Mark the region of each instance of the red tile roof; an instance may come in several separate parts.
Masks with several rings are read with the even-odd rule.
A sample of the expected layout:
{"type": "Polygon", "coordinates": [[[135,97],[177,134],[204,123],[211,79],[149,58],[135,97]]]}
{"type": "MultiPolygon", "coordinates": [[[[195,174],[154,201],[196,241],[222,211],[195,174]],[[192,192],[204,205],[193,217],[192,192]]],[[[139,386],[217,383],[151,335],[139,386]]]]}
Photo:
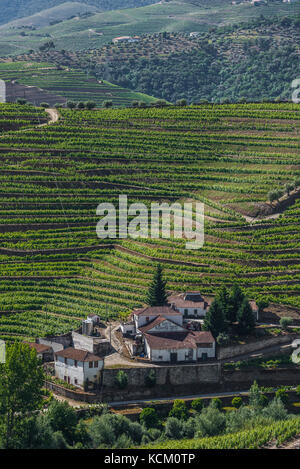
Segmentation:
{"type": "Polygon", "coordinates": [[[159,316],[144,326],[138,328],[143,333],[145,333],[153,328],[157,325],[162,323],[166,321],[174,324],[183,329],[185,329],[184,327],[180,325],[169,319],[162,316],[159,316]]]}
{"type": "Polygon", "coordinates": [[[252,300],[249,301],[249,302],[253,312],[257,312],[258,311],[258,307],[256,303],[256,301],[252,300]]]}
{"type": "Polygon", "coordinates": [[[181,317],[181,313],[173,309],[169,306],[158,306],[150,307],[152,306],[148,306],[141,309],[136,310],[131,314],[138,315],[152,316],[167,315],[172,315],[176,316],[180,315],[181,317]]]}
{"type": "Polygon", "coordinates": [[[68,358],[79,361],[84,362],[97,361],[102,360],[102,358],[87,351],[79,349],[75,349],[72,347],[63,350],[55,353],[55,355],[60,356],[64,358],[68,358]]]}
{"type": "Polygon", "coordinates": [[[187,292],[185,293],[178,294],[176,295],[172,295],[168,297],[168,302],[171,306],[173,303],[175,307],[180,308],[198,308],[207,309],[211,303],[208,299],[202,298],[202,301],[198,301],[186,300],[184,298],[186,294],[194,294],[199,293],[199,297],[200,296],[200,292],[187,292]]]}
{"type": "Polygon", "coordinates": [[[151,349],[161,350],[166,349],[195,349],[199,346],[206,347],[211,347],[215,341],[212,335],[209,331],[188,331],[184,332],[181,332],[149,334],[145,333],[144,336],[148,343],[151,349]]]}
{"type": "Polygon", "coordinates": [[[53,349],[49,346],[32,342],[24,342],[26,343],[32,348],[36,350],[38,352],[36,353],[41,353],[49,351],[50,351],[53,349]]]}

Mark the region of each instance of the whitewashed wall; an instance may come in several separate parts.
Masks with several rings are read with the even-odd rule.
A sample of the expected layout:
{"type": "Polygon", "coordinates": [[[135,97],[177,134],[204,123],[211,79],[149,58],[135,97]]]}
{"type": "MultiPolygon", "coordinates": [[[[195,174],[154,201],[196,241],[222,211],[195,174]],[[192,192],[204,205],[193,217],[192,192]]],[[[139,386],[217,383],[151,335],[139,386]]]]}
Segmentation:
{"type": "Polygon", "coordinates": [[[169,321],[165,321],[165,322],[158,324],[150,330],[152,331],[150,332],[176,332],[185,331],[185,329],[179,325],[169,321]]]}
{"type": "Polygon", "coordinates": [[[197,358],[202,358],[202,354],[205,353],[206,353],[208,358],[215,358],[215,343],[213,343],[211,348],[203,347],[199,347],[197,350],[197,358]]]}
{"type": "Polygon", "coordinates": [[[178,311],[184,315],[185,310],[189,311],[187,312],[188,316],[195,316],[200,318],[205,317],[207,311],[202,308],[176,308],[178,311]]]}
{"type": "Polygon", "coordinates": [[[77,367],[75,367],[75,363],[73,359],[67,359],[67,363],[66,365],[63,357],[58,356],[55,362],[55,375],[60,379],[64,380],[64,376],[69,377],[70,379],[70,383],[76,386],[83,386],[87,378],[91,382],[96,382],[99,376],[99,373],[103,367],[103,361],[99,360],[97,368],[89,368],[89,362],[77,362],[77,367]],[[75,384],[75,379],[77,379],[77,384],[75,384]]]}
{"type": "Polygon", "coordinates": [[[136,331],[135,324],[132,324],[122,323],[120,327],[123,334],[134,334],[136,331]]]}
{"type": "Polygon", "coordinates": [[[4,81],[0,79],[0,103],[5,103],[6,101],[6,85],[4,81]]]}
{"type": "MultiPolygon", "coordinates": [[[[139,315],[134,315],[134,319],[136,323],[136,327],[138,328],[143,326],[147,324],[151,321],[155,319],[155,316],[139,315]],[[149,320],[146,319],[149,318],[149,320]]],[[[183,316],[176,315],[176,316],[165,314],[161,315],[165,318],[170,320],[178,324],[178,325],[182,325],[183,323],[183,316]]]]}
{"type": "MultiPolygon", "coordinates": [[[[195,349],[191,349],[185,348],[186,349],[181,349],[153,350],[152,348],[151,355],[151,360],[157,362],[170,362],[171,360],[171,353],[176,353],[177,355],[177,361],[179,362],[192,361],[196,361],[196,351],[195,349]],[[189,350],[192,350],[191,355],[189,355],[189,350]]],[[[150,350],[150,346],[146,350],[150,350]]]]}

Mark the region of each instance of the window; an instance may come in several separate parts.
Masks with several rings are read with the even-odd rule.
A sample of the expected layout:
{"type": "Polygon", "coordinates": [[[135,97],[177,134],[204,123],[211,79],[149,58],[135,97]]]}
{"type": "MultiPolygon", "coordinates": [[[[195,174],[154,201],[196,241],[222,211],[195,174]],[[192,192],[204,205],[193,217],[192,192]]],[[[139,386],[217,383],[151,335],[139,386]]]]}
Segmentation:
{"type": "Polygon", "coordinates": [[[93,368],[93,362],[89,362],[89,368],[93,368]]]}
{"type": "Polygon", "coordinates": [[[78,381],[75,377],[74,382],[76,386],[78,383],[78,381]]]}
{"type": "Polygon", "coordinates": [[[195,309],[194,312],[195,315],[197,315],[197,309],[195,309]]]}
{"type": "Polygon", "coordinates": [[[64,377],[64,381],[67,381],[67,377],[65,375],[64,377]]]}
{"type": "Polygon", "coordinates": [[[98,361],[95,361],[94,364],[94,368],[98,368],[98,361]]]}

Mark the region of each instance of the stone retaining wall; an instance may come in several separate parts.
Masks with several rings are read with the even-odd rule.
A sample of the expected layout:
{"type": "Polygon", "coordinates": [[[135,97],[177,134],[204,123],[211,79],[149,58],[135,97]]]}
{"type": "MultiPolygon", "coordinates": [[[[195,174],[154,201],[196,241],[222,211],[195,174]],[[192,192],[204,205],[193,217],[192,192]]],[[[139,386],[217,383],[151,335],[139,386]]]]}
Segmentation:
{"type": "Polygon", "coordinates": [[[258,340],[254,342],[247,344],[225,347],[218,347],[217,358],[220,360],[229,359],[240,355],[244,355],[250,353],[274,346],[288,344],[293,342],[296,338],[300,338],[300,334],[291,334],[287,335],[274,337],[268,339],[258,340]]]}

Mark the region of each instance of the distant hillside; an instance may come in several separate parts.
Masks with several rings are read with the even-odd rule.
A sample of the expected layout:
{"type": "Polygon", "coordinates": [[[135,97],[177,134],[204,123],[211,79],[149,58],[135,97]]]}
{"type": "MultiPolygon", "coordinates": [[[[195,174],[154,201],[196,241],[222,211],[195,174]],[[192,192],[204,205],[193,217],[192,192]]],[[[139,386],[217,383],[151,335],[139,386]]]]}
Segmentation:
{"type": "Polygon", "coordinates": [[[300,15],[292,18],[287,17],[268,19],[263,17],[244,24],[215,28],[207,33],[203,33],[195,37],[180,33],[165,33],[144,36],[137,42],[129,44],[109,45],[84,52],[72,52],[49,50],[22,56],[22,60],[41,62],[50,62],[78,69],[84,69],[101,79],[107,80],[120,86],[161,98],[171,102],[184,98],[190,103],[205,100],[216,102],[247,100],[278,99],[291,100],[291,81],[300,76],[300,15]]]}
{"type": "Polygon", "coordinates": [[[229,0],[215,0],[204,7],[184,0],[171,0],[167,2],[160,2],[140,8],[102,12],[86,18],[75,18],[61,22],[57,24],[40,28],[35,31],[30,31],[26,28],[22,29],[12,29],[3,25],[0,29],[0,56],[17,55],[33,50],[37,50],[50,38],[53,42],[56,50],[79,51],[97,49],[111,42],[114,37],[126,35],[138,35],[153,34],[163,32],[178,32],[182,33],[199,32],[207,32],[212,28],[247,21],[261,16],[268,17],[276,15],[281,16],[295,16],[299,10],[300,2],[294,3],[284,3],[278,0],[269,4],[263,3],[256,7],[249,2],[232,5],[229,0]]]}
{"type": "Polygon", "coordinates": [[[40,28],[46,26],[53,25],[65,20],[80,16],[84,17],[87,15],[93,14],[100,11],[96,7],[77,2],[66,2],[52,8],[46,9],[31,16],[12,21],[5,26],[11,28],[21,28],[27,26],[36,28],[40,28]]]}
{"type": "Polygon", "coordinates": [[[114,85],[108,82],[89,77],[84,72],[67,68],[59,67],[59,69],[52,65],[45,63],[38,64],[34,63],[18,62],[13,63],[0,63],[0,79],[7,81],[7,101],[14,102],[18,98],[25,98],[30,102],[38,105],[42,102],[47,102],[51,105],[58,103],[64,103],[69,100],[78,102],[81,101],[85,102],[91,100],[95,101],[97,106],[101,106],[104,101],[111,101],[114,106],[127,106],[132,104],[132,101],[142,101],[148,103],[156,100],[155,98],[114,85]]]}
{"type": "MultiPolygon", "coordinates": [[[[52,8],[65,3],[65,0],[0,0],[0,7],[1,13],[0,20],[0,24],[5,24],[16,19],[26,17],[29,15],[33,15],[44,10],[52,8]]],[[[99,10],[112,10],[122,8],[131,8],[143,6],[153,3],[157,0],[83,0],[85,1],[77,0],[84,5],[90,5],[95,7],[99,10]]]]}
{"type": "Polygon", "coordinates": [[[105,73],[108,80],[119,85],[124,86],[174,102],[185,97],[190,103],[205,100],[217,102],[230,101],[235,102],[243,98],[247,100],[278,99],[291,99],[291,81],[300,76],[300,16],[292,18],[270,19],[262,18],[247,25],[225,27],[192,39],[182,35],[165,34],[155,39],[149,37],[138,43],[119,48],[119,52],[112,54],[112,46],[92,55],[87,57],[91,63],[101,62],[94,70],[100,75],[105,73]]]}

